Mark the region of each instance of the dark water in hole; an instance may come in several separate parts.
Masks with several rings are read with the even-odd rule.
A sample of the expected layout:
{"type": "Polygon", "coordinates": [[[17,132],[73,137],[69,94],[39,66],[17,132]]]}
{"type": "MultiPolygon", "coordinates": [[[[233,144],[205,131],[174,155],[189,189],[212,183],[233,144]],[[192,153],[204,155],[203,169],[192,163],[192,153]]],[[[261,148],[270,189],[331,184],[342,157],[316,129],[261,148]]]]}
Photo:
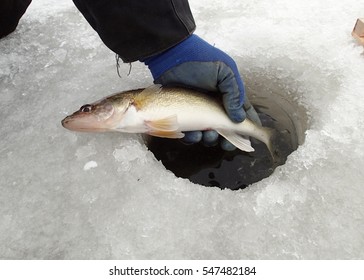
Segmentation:
{"type": "MultiPolygon", "coordinates": [[[[233,190],[242,189],[253,183],[261,180],[272,174],[276,166],[284,163],[287,157],[294,149],[291,142],[291,137],[286,129],[280,132],[277,148],[279,152],[279,163],[273,162],[269,152],[264,143],[251,138],[252,145],[256,150],[251,153],[243,152],[237,149],[235,151],[229,152],[222,150],[219,145],[212,147],[206,147],[202,144],[186,145],[177,140],[163,138],[151,137],[148,144],[149,149],[153,152],[157,159],[162,161],[164,166],[178,177],[187,178],[192,182],[207,186],[223,188],[228,188],[233,190]]],[[[258,112],[264,126],[276,128],[276,121],[270,116],[264,113],[258,112]]],[[[260,111],[258,105],[256,110],[260,111]]]]}

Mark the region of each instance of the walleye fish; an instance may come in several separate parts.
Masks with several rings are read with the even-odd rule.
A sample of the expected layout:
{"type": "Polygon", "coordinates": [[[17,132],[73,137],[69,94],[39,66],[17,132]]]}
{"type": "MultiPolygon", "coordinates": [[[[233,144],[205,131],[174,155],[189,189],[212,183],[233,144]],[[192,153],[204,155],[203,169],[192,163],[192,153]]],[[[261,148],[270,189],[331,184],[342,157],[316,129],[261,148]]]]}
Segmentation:
{"type": "Polygon", "coordinates": [[[235,123],[230,120],[219,102],[213,98],[200,92],[190,89],[175,87],[163,87],[159,85],[153,85],[147,88],[127,91],[115,94],[93,103],[84,105],[76,112],[62,120],[62,124],[65,128],[73,131],[92,132],[118,131],[129,133],[145,133],[154,136],[170,138],[182,138],[184,135],[183,131],[215,130],[242,151],[250,152],[254,150],[247,135],[253,137],[265,143],[273,157],[274,151],[271,141],[275,131],[256,124],[247,119],[240,123],[235,123]]]}

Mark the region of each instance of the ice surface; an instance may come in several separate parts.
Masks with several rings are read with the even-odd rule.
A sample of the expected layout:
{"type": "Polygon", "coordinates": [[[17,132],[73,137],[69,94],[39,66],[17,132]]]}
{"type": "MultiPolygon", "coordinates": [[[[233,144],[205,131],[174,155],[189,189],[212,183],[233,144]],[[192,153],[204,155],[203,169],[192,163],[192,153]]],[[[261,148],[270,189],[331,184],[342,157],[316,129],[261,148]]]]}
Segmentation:
{"type": "Polygon", "coordinates": [[[190,0],[198,26],[197,33],[212,43],[230,53],[238,63],[249,92],[256,93],[261,90],[281,95],[305,108],[309,119],[305,141],[272,176],[240,192],[203,187],[176,177],[154,158],[138,135],[104,134],[76,134],[63,129],[60,122],[64,117],[84,104],[121,90],[144,87],[152,83],[149,71],[135,62],[129,75],[129,65],[122,65],[120,79],[116,73],[114,55],[103,44],[70,1],[34,0],[15,32],[0,41],[1,120],[0,133],[0,258],[23,259],[200,259],[247,259],[349,259],[364,258],[364,159],[363,122],[364,62],[363,47],[358,46],[350,34],[357,18],[363,16],[364,2],[355,0],[308,1],[292,0],[270,1],[190,0]]]}

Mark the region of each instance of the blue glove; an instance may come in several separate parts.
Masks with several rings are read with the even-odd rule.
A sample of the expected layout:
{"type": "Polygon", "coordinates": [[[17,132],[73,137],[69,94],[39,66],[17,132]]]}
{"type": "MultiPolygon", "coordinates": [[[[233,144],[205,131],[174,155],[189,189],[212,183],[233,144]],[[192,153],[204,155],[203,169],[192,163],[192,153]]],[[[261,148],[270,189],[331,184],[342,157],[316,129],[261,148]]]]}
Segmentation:
{"type": "MultiPolygon", "coordinates": [[[[248,117],[257,122],[260,123],[259,117],[245,95],[244,87],[236,64],[232,58],[225,53],[209,44],[196,35],[192,35],[172,48],[162,53],[149,58],[143,61],[149,68],[156,84],[169,85],[179,85],[210,92],[219,92],[222,96],[223,103],[226,113],[233,122],[242,122],[246,117],[246,109],[248,117]]],[[[184,142],[191,143],[195,143],[202,140],[208,146],[215,145],[218,141],[218,135],[215,131],[195,132],[185,132],[184,142]]],[[[232,150],[236,148],[225,139],[221,142],[224,150],[232,150]]]]}

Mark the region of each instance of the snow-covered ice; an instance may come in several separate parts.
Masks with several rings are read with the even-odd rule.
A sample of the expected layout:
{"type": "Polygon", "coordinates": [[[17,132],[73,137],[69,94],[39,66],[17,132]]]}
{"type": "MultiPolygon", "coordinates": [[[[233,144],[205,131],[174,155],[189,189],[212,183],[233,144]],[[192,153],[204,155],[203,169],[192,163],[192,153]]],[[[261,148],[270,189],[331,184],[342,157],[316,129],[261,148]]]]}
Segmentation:
{"type": "Polygon", "coordinates": [[[197,34],[231,54],[237,60],[249,93],[263,91],[278,94],[304,108],[309,119],[304,143],[270,177],[239,191],[222,190],[200,186],[180,178],[165,169],[146,148],[141,137],[136,135],[73,133],[62,128],[60,120],[84,104],[118,91],[148,86],[153,82],[148,71],[142,64],[134,63],[130,76],[128,65],[121,65],[121,79],[116,74],[114,53],[107,49],[70,1],[34,0],[14,33],[0,41],[0,119],[0,258],[5,259],[283,259],[364,259],[364,144],[363,137],[364,49],[356,43],[350,34],[357,18],[364,16],[364,1],[247,0],[243,1],[189,0],[198,25],[197,34]]]}

